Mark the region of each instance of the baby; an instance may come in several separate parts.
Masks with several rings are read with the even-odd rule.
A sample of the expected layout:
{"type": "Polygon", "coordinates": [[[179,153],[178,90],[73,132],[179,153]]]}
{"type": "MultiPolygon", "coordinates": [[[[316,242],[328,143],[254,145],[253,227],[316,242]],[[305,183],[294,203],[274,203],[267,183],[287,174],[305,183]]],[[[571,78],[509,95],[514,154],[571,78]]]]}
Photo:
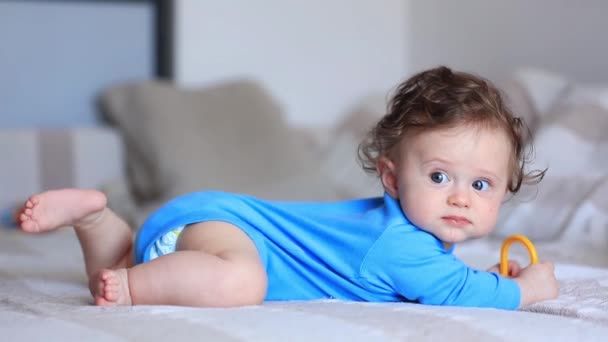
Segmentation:
{"type": "Polygon", "coordinates": [[[258,304],[264,301],[334,298],[343,300],[388,302],[409,301],[426,304],[486,307],[513,309],[558,296],[558,287],[552,263],[543,262],[523,268],[511,260],[508,277],[500,276],[496,265],[485,272],[470,268],[453,255],[454,243],[486,236],[494,229],[501,204],[508,193],[516,193],[523,183],[538,183],[545,171],[525,171],[524,126],[505,106],[497,89],[489,82],[473,75],[440,67],[416,74],[399,86],[390,102],[389,111],[370,132],[359,148],[359,157],[364,169],[377,174],[384,188],[384,196],[338,202],[287,202],[267,201],[245,195],[211,191],[192,193],[171,200],[148,218],[134,240],[129,226],[106,206],[106,197],[96,190],[64,189],[33,195],[24,205],[19,216],[21,229],[28,232],[43,232],[66,226],[73,226],[82,247],[90,290],[97,305],[159,304],[210,307],[224,307],[258,304]]]}

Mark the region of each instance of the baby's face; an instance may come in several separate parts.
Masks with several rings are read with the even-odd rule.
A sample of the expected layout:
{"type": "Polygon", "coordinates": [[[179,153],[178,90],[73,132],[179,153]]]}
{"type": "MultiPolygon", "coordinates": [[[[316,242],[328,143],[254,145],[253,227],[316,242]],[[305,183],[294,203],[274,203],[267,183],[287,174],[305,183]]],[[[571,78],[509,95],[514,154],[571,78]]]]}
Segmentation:
{"type": "Polygon", "coordinates": [[[487,235],[495,226],[501,202],[506,194],[509,177],[509,164],[511,153],[511,148],[506,134],[501,130],[486,128],[456,127],[416,135],[403,141],[399,148],[400,154],[394,165],[397,179],[397,192],[403,212],[412,223],[447,243],[454,243],[487,235]]]}

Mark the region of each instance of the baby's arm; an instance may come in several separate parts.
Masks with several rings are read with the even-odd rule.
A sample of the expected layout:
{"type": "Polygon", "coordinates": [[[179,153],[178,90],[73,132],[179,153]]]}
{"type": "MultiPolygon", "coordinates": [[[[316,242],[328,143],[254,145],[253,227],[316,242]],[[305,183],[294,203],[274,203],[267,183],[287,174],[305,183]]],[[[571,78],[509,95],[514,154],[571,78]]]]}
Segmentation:
{"type": "Polygon", "coordinates": [[[361,267],[361,277],[374,289],[389,289],[408,300],[433,305],[489,307],[512,310],[516,309],[529,301],[528,276],[520,275],[523,285],[513,279],[503,277],[493,272],[480,271],[469,267],[438,243],[436,237],[424,232],[410,229],[406,226],[398,226],[383,236],[370,251],[361,267]],[[525,295],[523,302],[521,297],[522,287],[525,295]]]}
{"type": "MultiPolygon", "coordinates": [[[[481,271],[470,268],[452,255],[436,251],[433,255],[411,255],[407,257],[407,253],[403,253],[390,259],[381,260],[382,267],[373,265],[376,272],[382,271],[388,278],[382,278],[374,285],[389,284],[398,293],[407,299],[413,301],[417,301],[423,304],[438,305],[488,307],[514,310],[521,306],[520,286],[515,280],[502,277],[496,273],[481,271]]],[[[380,278],[384,274],[378,274],[380,278]]]]}
{"type": "Polygon", "coordinates": [[[546,262],[533,264],[523,269],[517,277],[513,278],[518,284],[520,288],[520,307],[522,307],[544,300],[556,298],[559,293],[559,287],[554,272],[554,267],[552,263],[546,262]]]}
{"type": "MultiPolygon", "coordinates": [[[[544,266],[538,267],[531,265],[522,269],[518,262],[509,259],[508,264],[508,277],[514,279],[519,285],[521,294],[520,307],[522,307],[540,301],[557,297],[559,291],[557,281],[554,274],[554,266],[550,263],[543,263],[544,266]]],[[[499,263],[488,269],[488,272],[499,273],[499,263]]]]}

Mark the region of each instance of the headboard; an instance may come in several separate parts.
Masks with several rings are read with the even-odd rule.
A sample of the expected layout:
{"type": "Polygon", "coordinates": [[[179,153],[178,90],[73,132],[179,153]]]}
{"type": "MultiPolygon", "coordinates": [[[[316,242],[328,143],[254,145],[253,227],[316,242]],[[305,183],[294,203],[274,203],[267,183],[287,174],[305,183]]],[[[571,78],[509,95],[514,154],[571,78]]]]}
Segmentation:
{"type": "Polygon", "coordinates": [[[129,80],[161,78],[170,78],[172,74],[171,41],[172,1],[154,0],[112,0],[108,1],[82,0],[67,1],[63,0],[8,0],[0,2],[0,73],[2,77],[0,83],[0,129],[25,128],[53,128],[71,126],[96,126],[99,122],[96,114],[95,99],[99,90],[114,83],[129,80]]]}

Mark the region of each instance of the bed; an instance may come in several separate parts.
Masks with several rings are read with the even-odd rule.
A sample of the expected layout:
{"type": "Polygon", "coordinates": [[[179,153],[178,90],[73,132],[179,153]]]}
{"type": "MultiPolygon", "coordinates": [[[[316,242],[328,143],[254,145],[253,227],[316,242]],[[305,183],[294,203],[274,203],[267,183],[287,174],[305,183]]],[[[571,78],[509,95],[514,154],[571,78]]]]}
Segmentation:
{"type": "MultiPolygon", "coordinates": [[[[606,90],[573,84],[560,76],[539,70],[523,70],[515,74],[507,92],[513,105],[531,124],[537,151],[536,166],[550,165],[550,171],[542,185],[506,202],[497,230],[491,237],[458,245],[455,253],[472,266],[484,269],[497,262],[502,239],[513,233],[524,233],[535,242],[540,258],[554,261],[560,286],[560,297],[515,311],[488,309],[428,306],[410,303],[364,303],[329,300],[305,302],[268,302],[258,306],[223,309],[210,309],[167,306],[97,307],[91,304],[79,245],[70,227],[33,237],[5,224],[0,229],[0,328],[5,340],[64,340],[111,341],[168,338],[178,340],[249,341],[421,340],[490,341],[556,340],[607,341],[608,335],[608,155],[606,136],[608,125],[606,90]]],[[[101,96],[102,109],[109,126],[96,133],[83,134],[78,128],[54,133],[69,137],[49,139],[41,132],[21,133],[20,138],[0,136],[7,153],[30,145],[32,155],[20,154],[19,168],[14,168],[10,182],[2,183],[4,206],[18,202],[23,189],[10,184],[29,184],[28,192],[46,187],[73,186],[98,187],[107,193],[111,206],[135,227],[164,199],[191,189],[211,188],[249,193],[271,199],[314,199],[329,200],[378,194],[378,183],[361,172],[354,161],[355,145],[365,127],[376,118],[377,112],[363,105],[331,129],[307,131],[289,127],[265,90],[251,81],[241,80],[203,89],[181,89],[159,81],[113,86],[101,96]],[[59,169],[34,146],[44,145],[48,152],[54,142],[73,151],[61,164],[72,172],[59,169]],[[59,178],[21,171],[37,167],[53,171],[59,178]],[[240,120],[237,129],[229,123],[240,120]],[[85,158],[92,154],[103,158],[85,158]]],[[[522,263],[528,263],[526,249],[513,245],[510,255],[522,263]]]]}
{"type": "MultiPolygon", "coordinates": [[[[110,341],[133,340],[151,340],[160,336],[174,340],[253,341],[334,341],[339,340],[362,341],[425,340],[449,339],[455,341],[497,341],[556,340],[605,341],[608,336],[608,269],[559,262],[556,268],[561,287],[560,298],[531,306],[516,312],[487,309],[429,306],[407,303],[366,303],[331,301],[295,302],[271,302],[258,306],[224,309],[207,309],[166,306],[144,306],[105,308],[93,306],[88,291],[80,250],[74,234],[69,228],[41,236],[30,236],[10,228],[0,229],[0,328],[6,341],[64,340],[110,341]]],[[[498,241],[480,242],[458,247],[458,255],[474,264],[483,264],[497,259],[498,241]]],[[[539,254],[559,257],[549,246],[539,246],[539,254]]],[[[559,255],[564,259],[568,259],[568,255],[559,255]]]]}

